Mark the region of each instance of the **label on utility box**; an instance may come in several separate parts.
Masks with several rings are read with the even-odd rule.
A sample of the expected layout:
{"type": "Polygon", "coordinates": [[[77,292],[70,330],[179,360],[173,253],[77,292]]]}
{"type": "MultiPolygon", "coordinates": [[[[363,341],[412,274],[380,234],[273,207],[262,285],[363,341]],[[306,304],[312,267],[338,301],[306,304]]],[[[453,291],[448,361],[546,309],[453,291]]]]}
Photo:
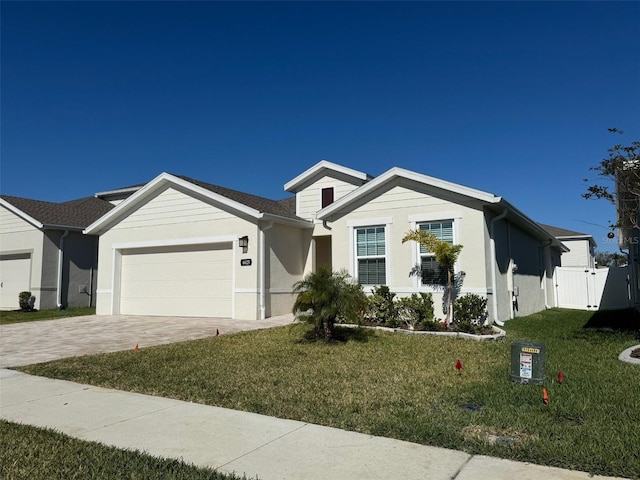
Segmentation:
{"type": "Polygon", "coordinates": [[[532,354],[528,353],[520,353],[520,378],[532,379],[533,361],[532,354]]]}

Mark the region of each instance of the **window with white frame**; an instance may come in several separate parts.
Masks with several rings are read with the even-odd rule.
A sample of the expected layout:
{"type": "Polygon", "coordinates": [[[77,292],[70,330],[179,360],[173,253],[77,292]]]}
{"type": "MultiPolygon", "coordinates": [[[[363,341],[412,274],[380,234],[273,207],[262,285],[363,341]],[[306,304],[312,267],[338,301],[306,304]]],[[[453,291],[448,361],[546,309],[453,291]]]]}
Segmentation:
{"type": "Polygon", "coordinates": [[[355,228],[356,256],[358,282],[363,285],[382,285],[386,284],[386,259],[385,226],[376,226],[374,227],[355,228]]]}
{"type": "MultiPolygon", "coordinates": [[[[447,271],[440,266],[436,260],[433,252],[428,252],[424,246],[420,245],[421,281],[422,285],[436,285],[443,286],[447,285],[447,271]]],[[[427,222],[418,224],[418,228],[423,231],[429,232],[439,239],[453,245],[453,220],[447,220],[445,221],[427,222]]]]}

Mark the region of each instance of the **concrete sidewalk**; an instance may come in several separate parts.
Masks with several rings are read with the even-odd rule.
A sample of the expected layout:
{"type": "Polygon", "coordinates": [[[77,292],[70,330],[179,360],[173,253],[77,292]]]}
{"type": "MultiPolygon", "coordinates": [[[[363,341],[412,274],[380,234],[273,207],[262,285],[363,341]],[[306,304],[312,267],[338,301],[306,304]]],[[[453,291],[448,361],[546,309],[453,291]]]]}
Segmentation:
{"type": "Polygon", "coordinates": [[[9,370],[0,369],[0,417],[8,421],[52,428],[77,438],[94,441],[122,448],[142,450],[152,455],[180,459],[198,466],[215,468],[222,472],[234,472],[263,480],[374,480],[378,479],[429,480],[529,480],[548,479],[567,480],[610,479],[614,477],[592,477],[585,473],[467,454],[462,452],[339,430],[332,428],[249,413],[33,376],[9,370]]]}

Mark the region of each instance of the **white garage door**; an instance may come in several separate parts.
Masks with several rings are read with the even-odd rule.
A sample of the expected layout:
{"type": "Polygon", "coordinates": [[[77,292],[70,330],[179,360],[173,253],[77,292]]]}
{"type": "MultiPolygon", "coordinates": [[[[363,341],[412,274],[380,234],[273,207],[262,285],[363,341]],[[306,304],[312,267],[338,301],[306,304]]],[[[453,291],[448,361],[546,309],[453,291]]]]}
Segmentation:
{"type": "Polygon", "coordinates": [[[0,309],[6,310],[19,309],[19,293],[23,291],[30,291],[30,285],[31,255],[28,253],[20,254],[0,255],[0,309]]]}
{"type": "Polygon", "coordinates": [[[232,317],[232,254],[231,243],[218,245],[170,247],[162,247],[121,252],[120,312],[124,314],[141,315],[224,317],[232,317]]]}

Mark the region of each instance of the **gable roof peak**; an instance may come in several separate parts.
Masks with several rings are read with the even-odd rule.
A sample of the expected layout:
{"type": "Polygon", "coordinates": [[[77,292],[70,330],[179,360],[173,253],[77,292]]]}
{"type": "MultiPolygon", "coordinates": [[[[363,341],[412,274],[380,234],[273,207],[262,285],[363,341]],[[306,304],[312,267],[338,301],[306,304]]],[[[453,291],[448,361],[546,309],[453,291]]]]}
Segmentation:
{"type": "Polygon", "coordinates": [[[311,180],[314,177],[330,171],[349,177],[354,180],[359,184],[365,183],[373,177],[365,173],[324,160],[322,160],[306,170],[284,185],[284,190],[294,193],[298,192],[304,184],[311,180]]]}

